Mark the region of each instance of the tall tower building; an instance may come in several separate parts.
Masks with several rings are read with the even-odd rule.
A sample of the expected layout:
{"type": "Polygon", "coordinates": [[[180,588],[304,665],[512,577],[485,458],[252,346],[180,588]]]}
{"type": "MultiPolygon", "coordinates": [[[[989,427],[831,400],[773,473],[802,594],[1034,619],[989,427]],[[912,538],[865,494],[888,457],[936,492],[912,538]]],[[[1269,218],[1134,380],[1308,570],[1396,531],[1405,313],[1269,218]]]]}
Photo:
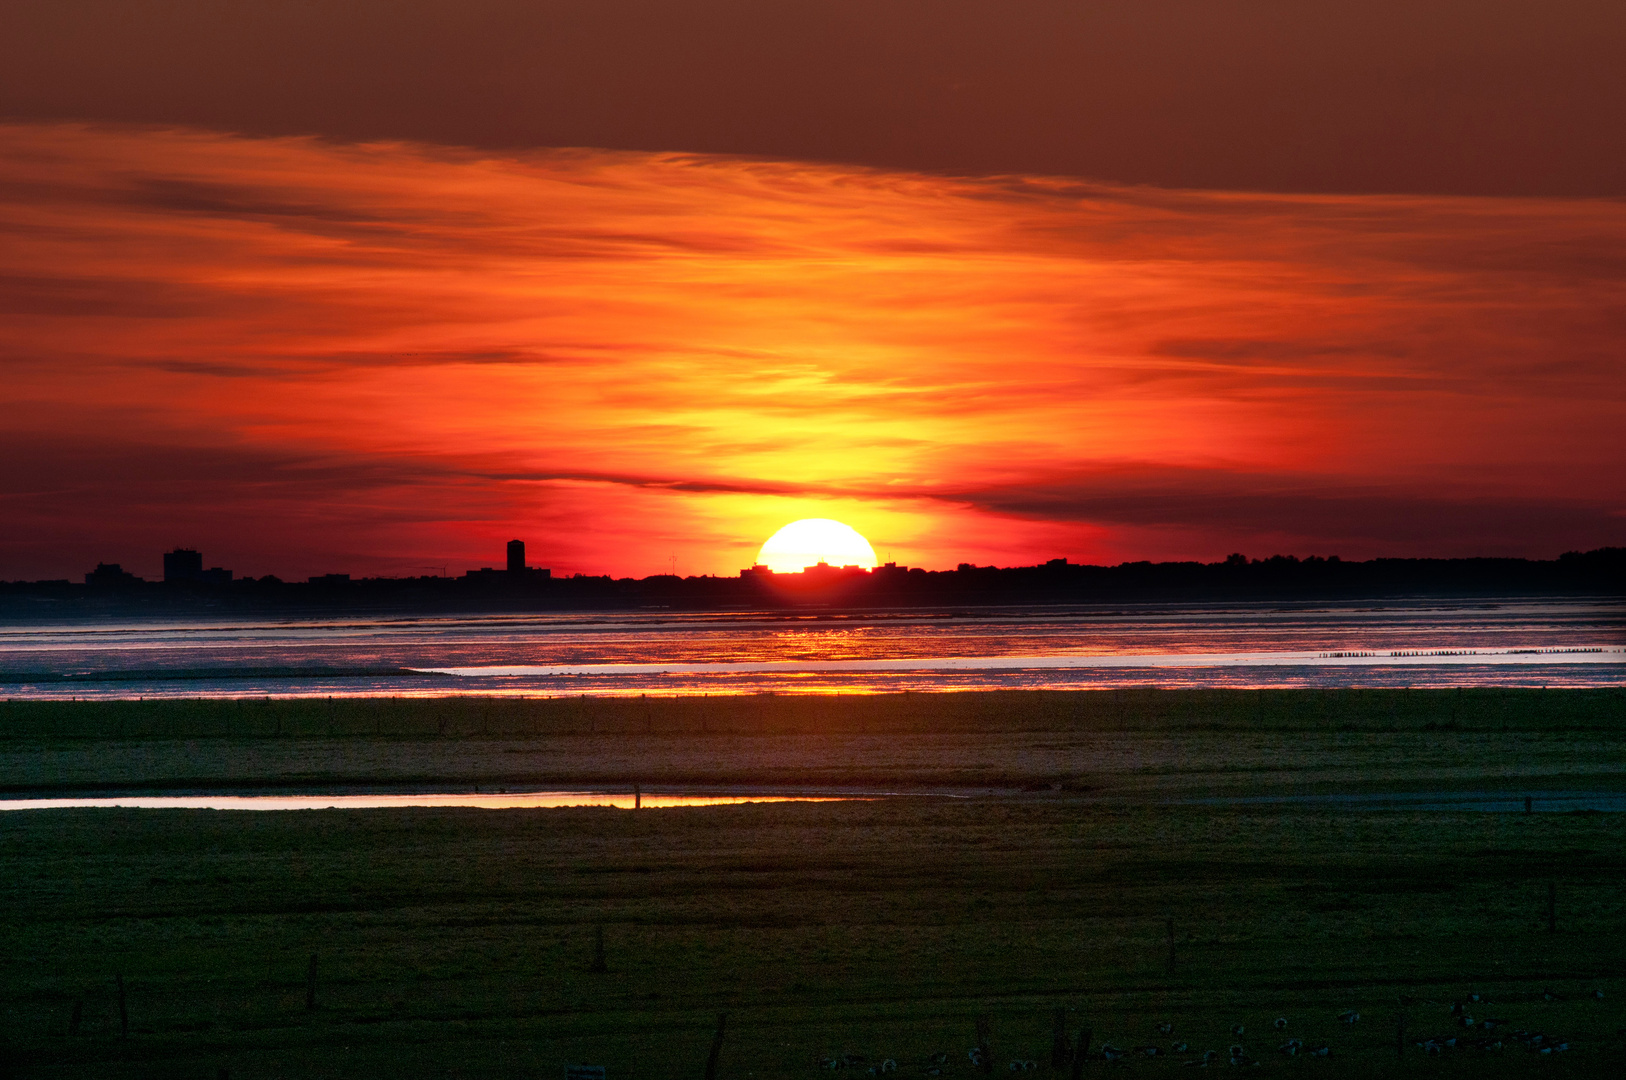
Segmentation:
{"type": "Polygon", "coordinates": [[[523,541],[517,539],[507,542],[507,570],[511,573],[518,574],[523,572],[526,568],[525,553],[525,545],[523,541]]]}
{"type": "Polygon", "coordinates": [[[202,555],[198,551],[187,549],[177,549],[163,555],[164,581],[197,580],[203,573],[202,555]]]}

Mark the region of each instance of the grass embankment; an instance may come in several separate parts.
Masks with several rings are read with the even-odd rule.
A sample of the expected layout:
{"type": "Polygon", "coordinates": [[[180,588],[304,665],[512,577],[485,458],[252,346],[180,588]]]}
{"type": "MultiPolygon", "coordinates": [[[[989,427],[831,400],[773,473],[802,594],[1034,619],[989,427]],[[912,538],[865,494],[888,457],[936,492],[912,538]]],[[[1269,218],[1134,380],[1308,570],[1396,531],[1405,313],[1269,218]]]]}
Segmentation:
{"type": "MultiPolygon", "coordinates": [[[[819,1056],[893,1057],[910,1077],[939,1051],[966,1080],[977,1015],[989,1015],[996,1059],[1048,1061],[1052,1007],[1119,1047],[1190,1045],[1176,1062],[1241,1041],[1271,1075],[1614,1075],[1626,1046],[1626,815],[1413,813],[1089,803],[1066,791],[950,802],[927,799],[666,810],[190,812],[50,811],[0,815],[1,1040],[17,1075],[51,1077],[419,1077],[559,1076],[568,1060],[607,1064],[613,1079],[700,1076],[718,1011],[730,1013],[719,1077],[816,1077],[819,1056]],[[1396,1055],[1396,1008],[1407,998],[1409,1042],[1453,1030],[1448,1004],[1473,990],[1490,999],[1475,1014],[1572,1041],[1575,1051],[1545,1059],[1508,1040],[1503,1050],[1396,1055]],[[1332,1047],[1327,1060],[1287,1059],[1274,1051],[1289,1036],[1332,1047]],[[306,1010],[308,963],[317,954],[316,1010],[306,1010]],[[123,976],[129,1031],[123,1035],[114,976],[123,976]],[[608,971],[590,970],[601,925],[608,971]],[[1175,921],[1176,966],[1168,971],[1167,918],[1175,921]]],[[[1508,767],[1616,784],[1626,763],[1618,695],[1553,692],[1409,695],[1238,694],[1000,695],[875,699],[553,702],[334,703],[354,727],[257,732],[222,724],[297,703],[9,707],[0,758],[11,782],[56,760],[64,774],[146,752],[131,772],[153,778],[205,759],[242,778],[267,761],[393,770],[473,758],[479,772],[516,750],[539,769],[589,770],[593,754],[618,752],[647,776],[668,755],[692,754],[676,771],[791,778],[808,767],[937,783],[946,775],[1097,786],[1097,791],[1258,790],[1388,766],[1388,783],[1502,785],[1508,767]],[[1196,741],[1224,760],[1168,759],[1196,741]]],[[[1170,1064],[1140,1057],[1129,1074],[1162,1073],[1170,1064]]],[[[1092,1060],[1085,1075],[1120,1075],[1121,1068],[1092,1060]]]]}
{"type": "Polygon", "coordinates": [[[0,740],[29,737],[101,739],[131,737],[523,737],[553,734],[808,734],[847,733],[927,734],[944,731],[1122,729],[1303,731],[1337,727],[1360,731],[1620,727],[1626,711],[1626,690],[1618,689],[1166,689],[1151,688],[1065,691],[1025,690],[952,693],[591,697],[256,698],[251,699],[13,700],[0,704],[0,740]]]}
{"type": "Polygon", "coordinates": [[[926,787],[1044,788],[1127,796],[1499,786],[1626,787],[1626,695],[1617,690],[1162,691],[1112,691],[612,699],[287,699],[240,701],[11,702],[0,707],[0,792],[27,794],[176,789],[325,788],[386,784],[447,787],[585,785],[787,785],[903,789],[926,787]]]}

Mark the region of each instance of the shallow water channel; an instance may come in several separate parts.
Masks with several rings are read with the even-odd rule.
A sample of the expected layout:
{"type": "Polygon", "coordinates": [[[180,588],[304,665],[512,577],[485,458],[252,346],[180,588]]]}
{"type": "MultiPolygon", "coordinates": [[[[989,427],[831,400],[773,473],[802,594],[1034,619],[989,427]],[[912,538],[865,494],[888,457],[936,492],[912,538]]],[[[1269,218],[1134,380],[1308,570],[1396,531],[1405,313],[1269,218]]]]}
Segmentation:
{"type": "Polygon", "coordinates": [[[261,795],[152,795],[85,798],[39,798],[0,800],[0,811],[98,807],[241,810],[362,809],[406,807],[465,807],[499,809],[603,806],[623,809],[729,805],[749,803],[820,802],[883,797],[885,793],[872,795],[786,794],[672,794],[589,791],[535,791],[508,793],[267,794],[261,795]]]}
{"type": "MultiPolygon", "coordinates": [[[[403,793],[136,794],[92,797],[37,797],[0,800],[0,811],[93,808],[253,810],[360,809],[415,807],[467,807],[485,809],[600,807],[627,809],[737,805],[755,803],[858,801],[898,798],[967,800],[978,797],[1032,797],[1010,791],[815,792],[769,791],[710,793],[680,793],[547,790],[511,792],[403,793]]],[[[1626,793],[1610,791],[1544,790],[1524,792],[1498,791],[1437,791],[1246,795],[1162,799],[1098,795],[1064,799],[1088,805],[1127,805],[1194,806],[1353,811],[1536,813],[1626,812],[1626,793]]]]}

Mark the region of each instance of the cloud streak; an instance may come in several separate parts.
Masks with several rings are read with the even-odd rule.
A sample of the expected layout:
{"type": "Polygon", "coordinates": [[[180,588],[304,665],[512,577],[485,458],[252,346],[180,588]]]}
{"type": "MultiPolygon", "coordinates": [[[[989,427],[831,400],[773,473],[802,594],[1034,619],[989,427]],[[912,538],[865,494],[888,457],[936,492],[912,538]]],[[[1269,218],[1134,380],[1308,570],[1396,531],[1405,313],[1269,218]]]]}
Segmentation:
{"type": "Polygon", "coordinates": [[[249,573],[384,572],[430,563],[488,563],[511,534],[560,571],[655,573],[674,552],[686,572],[733,572],[785,519],[821,515],[847,520],[906,563],[1224,556],[1230,550],[1403,554],[1550,553],[1622,540],[1621,342],[1626,325],[1626,205],[1616,201],[1393,196],[1286,196],[1116,187],[1040,177],[961,178],[726,157],[577,150],[496,156],[424,146],[242,138],[201,131],[52,124],[0,127],[0,355],[9,403],[5,440],[21,451],[0,492],[24,522],[0,549],[0,577],[62,576],[105,557],[151,571],[161,548],[190,542],[249,573]]]}

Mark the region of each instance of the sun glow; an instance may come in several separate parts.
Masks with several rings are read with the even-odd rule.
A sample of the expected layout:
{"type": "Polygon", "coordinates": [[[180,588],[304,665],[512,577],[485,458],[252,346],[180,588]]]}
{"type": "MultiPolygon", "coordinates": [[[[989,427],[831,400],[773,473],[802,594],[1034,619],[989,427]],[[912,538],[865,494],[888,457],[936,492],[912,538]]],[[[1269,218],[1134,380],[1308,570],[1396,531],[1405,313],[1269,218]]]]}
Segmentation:
{"type": "MultiPolygon", "coordinates": [[[[917,567],[1222,558],[1228,553],[1539,554],[1619,543],[1626,470],[1620,437],[1620,266],[1593,253],[1626,250],[1626,201],[1172,191],[1036,178],[971,178],[689,154],[567,150],[495,156],[394,143],[346,144],[165,129],[0,123],[0,367],[10,408],[0,429],[0,502],[7,510],[0,578],[59,578],[111,559],[152,576],[158,551],[187,536],[240,573],[407,575],[490,563],[509,538],[529,537],[531,562],[558,575],[733,574],[753,559],[752,539],[806,513],[862,522],[917,567]]],[[[789,568],[871,560],[817,544],[789,557],[789,568]]]]}
{"type": "Polygon", "coordinates": [[[850,526],[831,519],[814,518],[795,521],[779,529],[760,549],[756,562],[770,568],[776,573],[795,573],[822,562],[835,566],[858,566],[872,570],[878,563],[871,546],[865,538],[850,526]]]}

